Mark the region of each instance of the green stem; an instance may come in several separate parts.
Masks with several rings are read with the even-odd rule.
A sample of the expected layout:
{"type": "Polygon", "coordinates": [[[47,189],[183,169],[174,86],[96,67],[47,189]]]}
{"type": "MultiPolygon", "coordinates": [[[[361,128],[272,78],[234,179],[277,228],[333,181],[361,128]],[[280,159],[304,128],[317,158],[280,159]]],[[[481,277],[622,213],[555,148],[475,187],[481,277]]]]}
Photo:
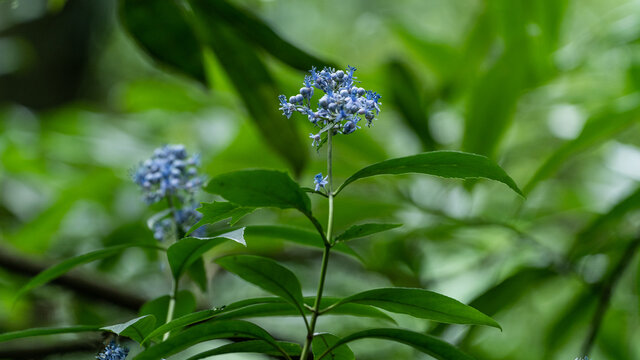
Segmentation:
{"type": "MultiPolygon", "coordinates": [[[[178,290],[178,282],[179,280],[172,276],[172,285],[168,307],[167,312],[166,324],[173,320],[178,290]]],[[[180,227],[177,216],[177,211],[173,203],[172,195],[168,195],[167,198],[168,205],[173,219],[174,225],[176,232],[176,241],[180,240],[183,235],[182,229],[180,227]]],[[[163,337],[163,341],[165,341],[170,337],[170,332],[166,332],[163,337]]]]}
{"type": "Polygon", "coordinates": [[[320,305],[322,297],[328,266],[329,257],[332,244],[333,214],[334,212],[334,196],[332,186],[332,130],[329,130],[328,135],[328,140],[327,161],[328,185],[327,189],[329,204],[329,210],[326,237],[324,237],[325,241],[325,246],[323,254],[320,277],[317,293],[312,312],[311,319],[308,330],[306,339],[300,357],[301,360],[306,360],[308,356],[313,338],[314,333],[317,320],[320,314],[320,305]]]}

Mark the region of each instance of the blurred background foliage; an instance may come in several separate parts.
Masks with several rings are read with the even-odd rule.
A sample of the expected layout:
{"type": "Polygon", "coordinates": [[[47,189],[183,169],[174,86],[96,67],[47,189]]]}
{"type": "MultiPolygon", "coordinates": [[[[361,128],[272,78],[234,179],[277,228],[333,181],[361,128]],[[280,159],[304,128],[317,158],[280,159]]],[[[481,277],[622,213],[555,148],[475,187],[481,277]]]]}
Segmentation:
{"type": "MultiPolygon", "coordinates": [[[[438,149],[462,150],[486,155],[499,162],[527,193],[526,201],[500,185],[482,181],[471,183],[411,176],[367,180],[342,193],[336,204],[336,229],[369,220],[402,222],[404,227],[354,244],[363,261],[340,255],[333,256],[326,294],[340,296],[377,286],[416,286],[438,291],[472,305],[499,320],[504,330],[439,325],[394,315],[401,325],[442,335],[479,359],[574,359],[602,315],[591,358],[596,359],[640,359],[640,269],[637,251],[640,215],[640,0],[428,0],[368,1],[191,0],[193,14],[171,1],[1,0],[0,15],[0,332],[39,326],[112,323],[129,319],[143,302],[168,293],[167,271],[153,254],[137,249],[86,267],[36,291],[13,306],[13,295],[27,278],[47,264],[108,245],[155,241],[144,223],[155,211],[146,207],[129,174],[161,144],[185,143],[189,151],[201,153],[206,176],[247,168],[275,168],[289,171],[303,186],[312,186],[313,175],[325,170],[324,154],[315,152],[306,136],[313,130],[304,117],[285,118],[279,114],[277,95],[296,93],[304,72],[314,65],[355,66],[363,85],[382,94],[383,112],[373,127],[336,140],[334,174],[339,181],[365,165],[393,157],[438,149]],[[104,286],[87,287],[82,281],[104,286]]],[[[248,251],[275,257],[300,274],[306,294],[314,291],[321,252],[248,235],[248,251]]],[[[261,292],[206,262],[212,285],[206,294],[191,285],[197,307],[219,306],[261,292]]],[[[352,345],[359,359],[427,359],[410,348],[377,342],[352,345]]],[[[240,221],[242,225],[278,223],[308,226],[295,212],[261,210],[240,221]]],[[[29,350],[66,345],[79,351],[89,347],[86,339],[74,336],[14,344],[29,350]]],[[[369,320],[328,317],[320,320],[319,329],[342,335],[363,327],[369,320]]],[[[293,319],[258,320],[280,337],[298,338],[301,330],[293,319]]],[[[326,216],[325,202],[314,199],[314,210],[321,219],[326,216]]],[[[211,256],[247,250],[231,244],[211,256]]],[[[81,354],[53,355],[48,359],[88,358],[81,354]]]]}

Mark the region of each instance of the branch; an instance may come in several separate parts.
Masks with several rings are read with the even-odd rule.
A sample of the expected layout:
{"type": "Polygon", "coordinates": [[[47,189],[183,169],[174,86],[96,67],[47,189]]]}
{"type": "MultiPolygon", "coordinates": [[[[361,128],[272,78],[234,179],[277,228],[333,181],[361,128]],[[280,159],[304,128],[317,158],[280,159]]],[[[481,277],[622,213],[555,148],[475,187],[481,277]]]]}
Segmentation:
{"type": "Polygon", "coordinates": [[[635,252],[640,245],[640,236],[629,243],[617,265],[615,267],[608,278],[603,282],[600,292],[597,308],[594,314],[589,331],[582,346],[581,354],[588,356],[594,343],[601,324],[609,305],[613,290],[617,282],[631,261],[635,252]]]}
{"type": "Polygon", "coordinates": [[[43,345],[31,344],[27,346],[12,348],[4,348],[0,349],[0,359],[12,359],[16,360],[21,359],[43,359],[53,354],[84,353],[96,353],[103,345],[99,339],[83,339],[63,342],[59,341],[49,345],[43,345]]]}
{"type": "MultiPolygon", "coordinates": [[[[136,293],[127,291],[110,284],[103,279],[88,276],[75,273],[67,273],[53,280],[52,283],[61,286],[70,290],[81,296],[91,299],[109,303],[136,312],[148,300],[136,293]]],[[[0,247],[0,267],[4,268],[9,271],[28,277],[34,276],[48,268],[50,264],[34,260],[28,257],[17,254],[4,247],[0,247]]]]}

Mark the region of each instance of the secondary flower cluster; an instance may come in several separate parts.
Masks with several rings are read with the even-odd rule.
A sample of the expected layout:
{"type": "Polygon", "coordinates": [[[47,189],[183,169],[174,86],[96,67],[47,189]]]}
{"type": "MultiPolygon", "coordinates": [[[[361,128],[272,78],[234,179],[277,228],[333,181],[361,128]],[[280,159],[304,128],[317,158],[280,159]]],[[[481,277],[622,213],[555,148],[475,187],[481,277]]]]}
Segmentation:
{"type": "Polygon", "coordinates": [[[279,95],[280,109],[288,118],[296,111],[307,115],[310,122],[322,129],[316,134],[310,134],[313,146],[320,147],[326,138],[325,133],[330,130],[336,133],[349,134],[359,129],[358,123],[364,118],[369,127],[380,111],[379,103],[380,95],[372,91],[356,86],[356,79],[353,75],[356,68],[350,66],[344,71],[326,67],[318,72],[314,67],[310,71],[310,75],[305,76],[304,82],[299,94],[292,96],[287,100],[286,95],[279,95]],[[311,99],[314,93],[314,88],[321,90],[324,94],[318,101],[316,109],[312,109],[311,99]]]}
{"type": "Polygon", "coordinates": [[[166,145],[161,148],[156,149],[152,157],[141,164],[135,172],[133,176],[135,183],[142,188],[145,201],[150,204],[157,202],[163,199],[167,196],[176,196],[180,198],[183,193],[189,196],[193,194],[202,184],[202,180],[197,173],[197,167],[199,164],[199,156],[188,157],[187,153],[183,145],[166,145]]]}
{"type": "Polygon", "coordinates": [[[154,203],[166,198],[169,209],[151,218],[149,224],[155,238],[160,241],[175,239],[178,234],[183,234],[203,216],[195,210],[197,205],[192,196],[202,184],[202,179],[198,174],[197,168],[199,164],[198,156],[189,157],[183,145],[166,145],[155,150],[153,156],[141,164],[133,175],[134,182],[142,188],[145,201],[149,204],[154,203]]]}
{"type": "MultiPolygon", "coordinates": [[[[195,210],[196,205],[192,203],[180,209],[175,210],[175,214],[174,219],[166,218],[153,222],[151,225],[155,240],[162,241],[172,239],[177,232],[175,226],[178,226],[181,233],[185,233],[196,223],[202,218],[202,214],[201,214],[195,210]]],[[[201,230],[199,229],[193,232],[193,236],[198,236],[203,235],[201,230]]]]}
{"type": "Polygon", "coordinates": [[[101,360],[125,360],[129,352],[128,348],[121,346],[112,341],[105,347],[105,349],[96,356],[96,359],[101,360]]]}

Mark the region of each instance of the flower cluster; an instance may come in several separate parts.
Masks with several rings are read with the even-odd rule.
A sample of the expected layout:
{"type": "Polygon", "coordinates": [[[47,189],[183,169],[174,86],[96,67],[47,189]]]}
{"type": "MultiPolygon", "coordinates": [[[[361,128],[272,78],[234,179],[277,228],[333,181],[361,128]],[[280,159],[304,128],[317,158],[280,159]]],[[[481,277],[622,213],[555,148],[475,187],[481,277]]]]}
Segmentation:
{"type": "Polygon", "coordinates": [[[380,95],[372,91],[356,86],[356,79],[353,75],[356,69],[350,66],[344,71],[325,67],[319,72],[312,68],[309,75],[305,76],[304,85],[300,90],[299,94],[292,96],[287,100],[286,95],[279,95],[280,109],[288,118],[296,111],[307,115],[310,122],[322,129],[316,134],[310,134],[313,146],[320,147],[324,141],[326,132],[331,130],[335,133],[349,134],[359,129],[358,124],[364,116],[369,127],[380,111],[379,103],[380,95]],[[314,93],[314,88],[321,90],[325,94],[319,99],[315,112],[311,107],[311,99],[314,93]]]}
{"type": "Polygon", "coordinates": [[[97,355],[95,359],[102,360],[125,360],[129,352],[128,348],[121,346],[112,341],[104,348],[104,350],[97,355]]]}
{"type": "MultiPolygon", "coordinates": [[[[155,239],[159,241],[169,240],[174,238],[177,232],[176,225],[181,233],[185,233],[196,223],[202,218],[202,214],[201,214],[195,210],[196,204],[192,203],[187,206],[180,209],[176,209],[173,218],[166,217],[160,220],[152,222],[151,227],[155,239]]],[[[202,227],[193,232],[193,236],[203,236],[204,227],[202,227]]]]}
{"type": "Polygon", "coordinates": [[[181,199],[182,194],[192,195],[202,184],[202,179],[198,176],[197,167],[199,164],[199,156],[188,157],[187,153],[183,145],[166,145],[161,148],[156,149],[152,157],[141,164],[132,176],[134,180],[143,190],[145,201],[150,204],[157,202],[168,196],[176,196],[181,199]]]}

